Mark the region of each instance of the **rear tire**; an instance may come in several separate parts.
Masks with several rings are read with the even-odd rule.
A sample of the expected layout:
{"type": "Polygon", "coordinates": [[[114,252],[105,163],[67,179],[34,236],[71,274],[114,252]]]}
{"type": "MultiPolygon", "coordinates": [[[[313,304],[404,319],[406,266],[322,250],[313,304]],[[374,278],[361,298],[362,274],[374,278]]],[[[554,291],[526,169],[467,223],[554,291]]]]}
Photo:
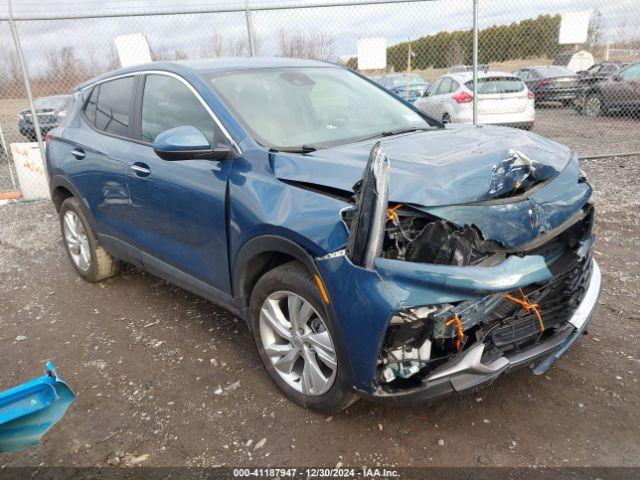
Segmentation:
{"type": "Polygon", "coordinates": [[[79,201],[74,196],[64,200],[60,208],[59,215],[63,241],[66,250],[72,265],[78,274],[85,280],[89,282],[99,282],[116,275],[119,266],[117,261],[99,244],[79,201]]]}
{"type": "Polygon", "coordinates": [[[352,383],[345,353],[341,347],[333,321],[326,311],[322,297],[317,285],[309,271],[301,262],[293,261],[275,268],[261,277],[252,292],[250,302],[250,323],[260,359],[274,382],[291,401],[303,407],[326,413],[334,413],[345,409],[359,398],[352,391],[352,383]]]}
{"type": "Polygon", "coordinates": [[[451,118],[449,114],[448,113],[444,113],[442,119],[442,123],[445,124],[451,123],[451,118]]]}

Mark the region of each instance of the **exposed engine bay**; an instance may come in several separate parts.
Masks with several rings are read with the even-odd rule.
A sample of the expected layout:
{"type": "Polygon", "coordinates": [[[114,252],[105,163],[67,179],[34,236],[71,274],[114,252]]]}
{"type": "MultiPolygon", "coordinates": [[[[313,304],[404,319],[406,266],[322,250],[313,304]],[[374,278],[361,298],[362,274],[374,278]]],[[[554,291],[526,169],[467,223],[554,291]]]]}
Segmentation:
{"type": "MultiPolygon", "coordinates": [[[[343,211],[343,218],[351,230],[347,252],[353,262],[366,268],[371,268],[376,257],[412,262],[467,267],[489,267],[501,264],[511,256],[540,255],[554,276],[550,281],[462,302],[421,306],[400,311],[391,319],[377,362],[377,387],[388,392],[418,388],[429,374],[464,350],[479,342],[484,344],[482,362],[488,362],[536,344],[564,327],[583,296],[590,277],[592,244],[593,206],[588,204],[561,225],[516,248],[507,248],[499,241],[484,237],[481,231],[472,224],[457,225],[410,205],[388,203],[387,199],[388,179],[381,172],[388,171],[389,165],[377,145],[372,151],[363,179],[354,186],[354,208],[343,211]]],[[[497,200],[509,198],[509,191],[514,197],[538,185],[530,161],[516,156],[507,163],[496,166],[494,187],[497,200]]]]}

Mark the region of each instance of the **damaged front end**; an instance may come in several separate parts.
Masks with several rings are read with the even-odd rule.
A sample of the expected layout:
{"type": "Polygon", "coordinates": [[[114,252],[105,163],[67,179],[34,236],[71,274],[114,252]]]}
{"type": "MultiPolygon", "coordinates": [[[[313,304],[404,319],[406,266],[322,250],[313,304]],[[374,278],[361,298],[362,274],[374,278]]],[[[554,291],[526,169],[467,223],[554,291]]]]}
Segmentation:
{"type": "Polygon", "coordinates": [[[470,204],[431,208],[389,201],[389,161],[378,143],[371,152],[362,181],[355,185],[354,207],[342,212],[350,233],[345,255],[352,264],[377,276],[385,294],[395,306],[380,338],[375,365],[372,394],[379,398],[425,400],[456,391],[462,392],[492,380],[506,371],[541,360],[535,374],[543,373],[583,332],[595,308],[600,289],[600,271],[592,257],[594,208],[588,201],[591,190],[574,160],[563,172],[552,171],[515,151],[494,167],[489,188],[491,198],[470,204]],[[580,185],[560,193],[554,188],[544,190],[551,180],[559,186],[580,185]]]}

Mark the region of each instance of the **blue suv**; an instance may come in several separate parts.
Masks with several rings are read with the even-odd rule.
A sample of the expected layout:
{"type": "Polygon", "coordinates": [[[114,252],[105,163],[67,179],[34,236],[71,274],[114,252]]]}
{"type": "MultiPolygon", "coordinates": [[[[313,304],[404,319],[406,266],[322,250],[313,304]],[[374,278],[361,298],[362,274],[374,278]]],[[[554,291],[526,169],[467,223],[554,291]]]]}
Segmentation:
{"type": "Polygon", "coordinates": [[[247,321],[266,371],[288,398],[301,405],[326,412],[342,410],[359,397],[394,403],[422,403],[447,394],[470,391],[515,368],[536,364],[534,373],[543,373],[585,331],[600,293],[600,271],[593,257],[591,188],[572,150],[528,132],[500,127],[440,124],[380,86],[354,72],[322,62],[275,58],[271,59],[220,59],[144,65],[113,71],[77,87],[67,120],[47,136],[47,162],[52,198],[59,215],[64,243],[74,269],[86,281],[99,282],[115,274],[121,261],[133,264],[218,304],[247,321]]]}

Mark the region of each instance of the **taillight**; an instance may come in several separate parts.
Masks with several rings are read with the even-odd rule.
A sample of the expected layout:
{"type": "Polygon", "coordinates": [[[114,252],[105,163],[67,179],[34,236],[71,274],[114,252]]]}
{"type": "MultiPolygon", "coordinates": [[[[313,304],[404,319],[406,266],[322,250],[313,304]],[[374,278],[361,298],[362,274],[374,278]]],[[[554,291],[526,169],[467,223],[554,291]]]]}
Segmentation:
{"type": "Polygon", "coordinates": [[[534,99],[534,95],[533,92],[529,91],[528,90],[528,94],[527,92],[528,99],[532,100],[534,99]]]}
{"type": "Polygon", "coordinates": [[[471,102],[473,99],[473,95],[470,94],[464,91],[452,96],[452,99],[456,101],[456,103],[460,104],[467,103],[471,102]]]}
{"type": "Polygon", "coordinates": [[[541,87],[542,86],[547,85],[551,83],[551,80],[549,79],[541,79],[540,81],[539,79],[535,85],[535,88],[541,87]]]}
{"type": "Polygon", "coordinates": [[[45,146],[47,146],[47,148],[49,144],[52,139],[52,135],[50,131],[46,133],[45,138],[45,146]]]}

